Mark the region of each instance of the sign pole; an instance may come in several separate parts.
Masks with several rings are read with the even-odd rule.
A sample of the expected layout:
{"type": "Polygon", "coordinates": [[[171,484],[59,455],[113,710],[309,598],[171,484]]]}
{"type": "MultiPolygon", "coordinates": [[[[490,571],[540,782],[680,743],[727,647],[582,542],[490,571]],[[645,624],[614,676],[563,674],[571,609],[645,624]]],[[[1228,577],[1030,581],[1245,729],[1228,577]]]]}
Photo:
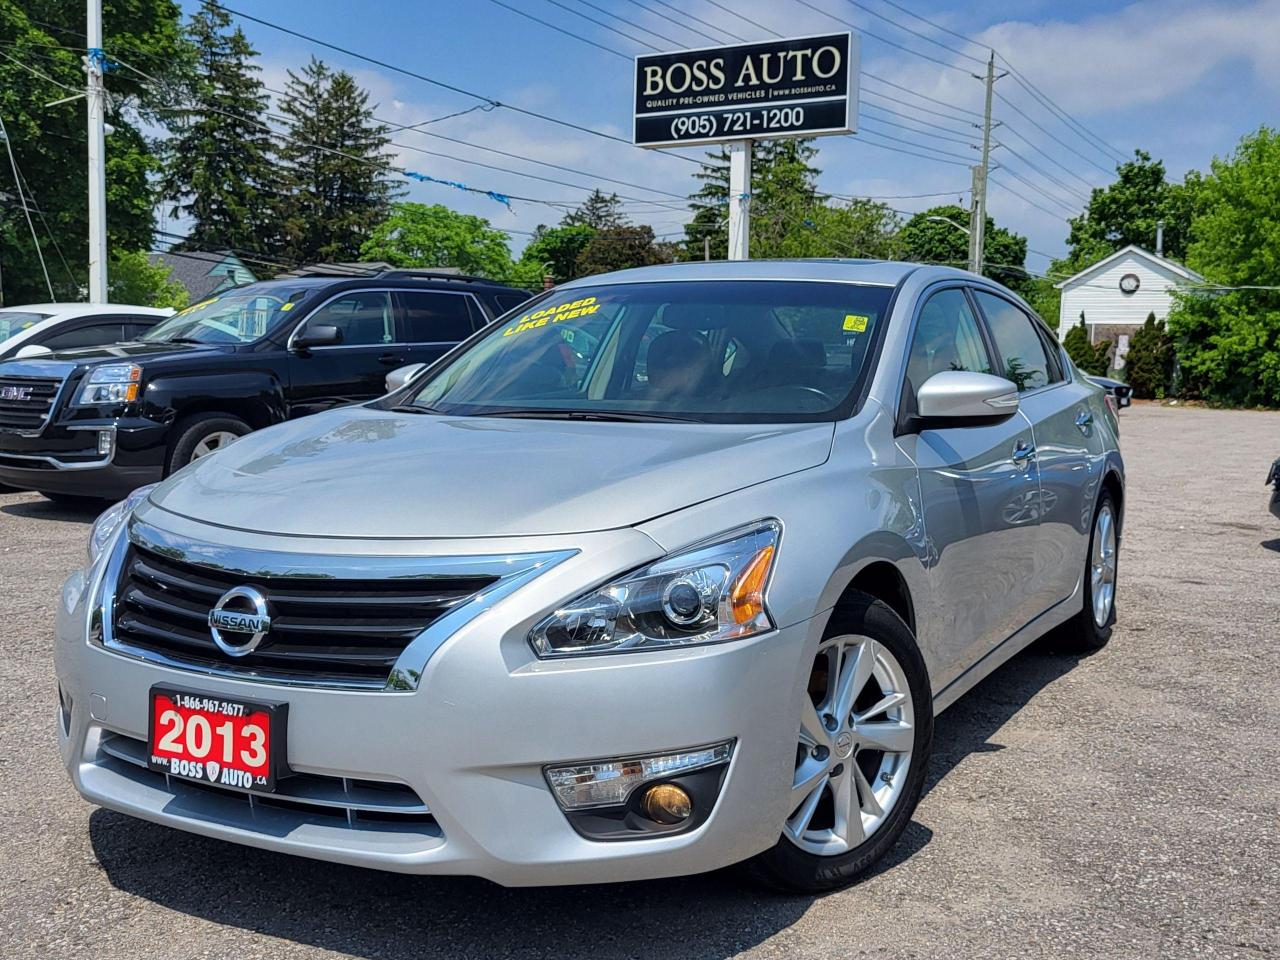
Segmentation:
{"type": "Polygon", "coordinates": [[[750,195],[752,148],[752,140],[744,139],[727,143],[727,149],[730,161],[729,178],[729,221],[728,260],[749,260],[750,195]]]}

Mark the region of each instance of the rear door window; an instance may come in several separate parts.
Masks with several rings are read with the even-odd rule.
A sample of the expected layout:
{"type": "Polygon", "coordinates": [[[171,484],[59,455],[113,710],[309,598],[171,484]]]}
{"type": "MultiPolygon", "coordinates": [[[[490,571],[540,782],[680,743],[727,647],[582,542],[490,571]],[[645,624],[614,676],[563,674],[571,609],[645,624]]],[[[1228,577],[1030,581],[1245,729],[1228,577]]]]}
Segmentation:
{"type": "Polygon", "coordinates": [[[478,327],[472,313],[479,310],[471,304],[471,295],[440,292],[406,290],[397,292],[402,313],[403,331],[402,341],[409,343],[455,343],[465,339],[478,327]]]}

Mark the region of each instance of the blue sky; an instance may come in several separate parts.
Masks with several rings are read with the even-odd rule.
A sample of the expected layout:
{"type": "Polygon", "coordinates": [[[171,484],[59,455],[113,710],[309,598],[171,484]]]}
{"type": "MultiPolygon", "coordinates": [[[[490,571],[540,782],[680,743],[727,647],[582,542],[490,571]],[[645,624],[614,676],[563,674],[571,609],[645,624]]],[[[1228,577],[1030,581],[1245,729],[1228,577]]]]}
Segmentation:
{"type": "MultiPolygon", "coordinates": [[[[997,83],[997,163],[989,202],[992,216],[1030,239],[1029,266],[1039,271],[1065,250],[1066,218],[1080,209],[1090,185],[1106,184],[1117,157],[1140,147],[1163,160],[1175,179],[1230,151],[1241,135],[1280,114],[1280,59],[1273,48],[1280,33],[1280,0],[1237,3],[1155,2],[1002,3],[984,0],[956,6],[911,0],[723,0],[673,0],[679,15],[657,0],[503,0],[509,5],[628,56],[657,49],[703,46],[726,31],[750,40],[768,38],[767,28],[787,35],[867,29],[884,40],[862,34],[862,68],[879,79],[863,83],[862,136],[819,140],[820,187],[834,194],[902,197],[885,202],[906,212],[965,196],[976,152],[962,142],[977,135],[962,110],[980,110],[982,87],[971,75],[987,44],[1089,132],[1091,138],[1056,117],[1011,75],[997,83]],[[923,159],[887,147],[952,156],[923,159]],[[585,18],[604,22],[642,42],[623,37],[585,18]],[[942,62],[897,49],[884,39],[942,62]],[[690,13],[715,27],[684,18],[690,13]]],[[[632,66],[622,57],[529,20],[489,0],[387,0],[357,4],[335,0],[227,0],[234,8],[483,95],[628,138],[632,66]]],[[[411,130],[394,133],[401,165],[426,174],[508,194],[558,201],[577,201],[594,185],[627,195],[630,216],[675,239],[686,214],[667,193],[686,195],[694,188],[693,164],[497,109],[431,122],[423,130],[583,171],[573,175],[482,152],[411,130]],[[474,160],[571,183],[565,187],[463,162],[474,160]],[[603,175],[654,189],[626,187],[594,179],[603,175]]],[[[378,115],[397,124],[416,124],[477,105],[477,101],[245,21],[241,24],[259,51],[267,85],[282,88],[285,71],[314,53],[355,73],[378,104],[378,115]]],[[[535,225],[560,217],[552,207],[516,202],[511,212],[491,200],[437,185],[408,183],[408,198],[476,213],[509,231],[517,251],[535,225]]]]}

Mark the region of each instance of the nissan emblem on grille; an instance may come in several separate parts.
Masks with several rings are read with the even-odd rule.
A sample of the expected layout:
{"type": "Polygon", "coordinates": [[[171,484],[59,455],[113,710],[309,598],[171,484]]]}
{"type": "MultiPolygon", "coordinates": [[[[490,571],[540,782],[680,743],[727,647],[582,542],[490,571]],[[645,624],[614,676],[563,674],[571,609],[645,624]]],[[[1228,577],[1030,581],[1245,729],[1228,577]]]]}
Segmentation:
{"type": "Polygon", "coordinates": [[[32,390],[30,387],[4,386],[0,388],[0,400],[17,401],[27,401],[31,399],[32,390]]]}
{"type": "Polygon", "coordinates": [[[236,586],[222,595],[208,615],[208,622],[213,640],[222,651],[232,657],[245,656],[258,647],[270,629],[271,621],[265,596],[255,588],[248,586],[236,586]]]}

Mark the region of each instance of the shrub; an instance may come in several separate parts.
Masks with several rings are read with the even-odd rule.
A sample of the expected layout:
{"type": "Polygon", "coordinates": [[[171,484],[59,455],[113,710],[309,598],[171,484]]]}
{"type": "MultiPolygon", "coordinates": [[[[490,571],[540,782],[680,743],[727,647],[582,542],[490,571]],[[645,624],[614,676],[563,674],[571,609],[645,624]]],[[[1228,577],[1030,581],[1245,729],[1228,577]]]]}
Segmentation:
{"type": "Polygon", "coordinates": [[[1064,347],[1075,364],[1083,372],[1097,376],[1104,376],[1108,371],[1110,363],[1110,341],[1103,341],[1091,345],[1083,311],[1080,316],[1080,322],[1069,330],[1063,341],[1064,347]]]}
{"type": "Polygon", "coordinates": [[[1174,351],[1172,341],[1165,329],[1165,322],[1156,320],[1154,313],[1150,313],[1144,324],[1132,337],[1126,360],[1126,378],[1136,397],[1148,399],[1162,399],[1170,389],[1174,363],[1174,351]]]}

